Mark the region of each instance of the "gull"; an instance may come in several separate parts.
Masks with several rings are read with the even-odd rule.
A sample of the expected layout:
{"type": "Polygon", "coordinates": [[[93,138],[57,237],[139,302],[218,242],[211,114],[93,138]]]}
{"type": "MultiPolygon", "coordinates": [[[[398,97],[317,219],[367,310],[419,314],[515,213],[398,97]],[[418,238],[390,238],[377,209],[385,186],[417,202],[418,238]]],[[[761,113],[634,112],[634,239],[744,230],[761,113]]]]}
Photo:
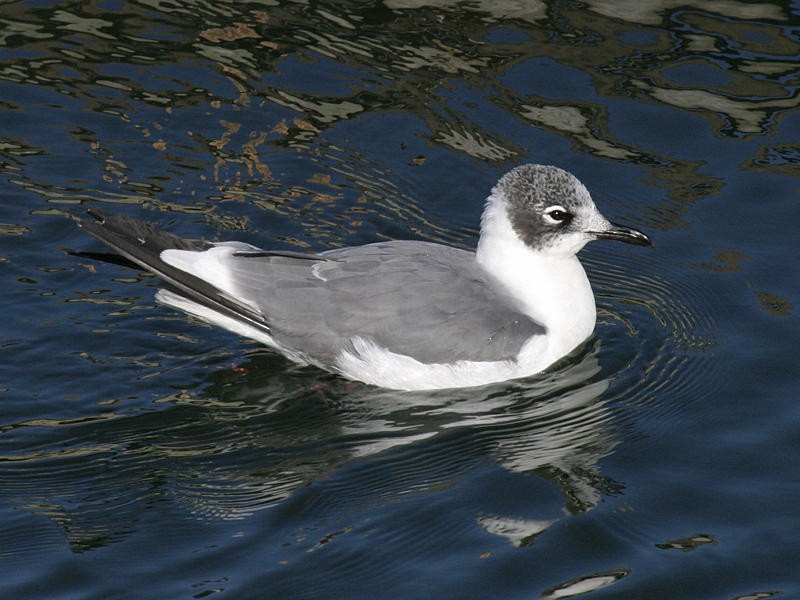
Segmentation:
{"type": "Polygon", "coordinates": [[[526,163],[505,174],[492,189],[485,204],[477,248],[471,251],[430,242],[393,240],[311,253],[264,249],[239,241],[217,242],[206,248],[135,219],[89,209],[90,218],[79,222],[81,228],[139,267],[158,275],[162,284],[155,298],[161,303],[271,347],[296,363],[308,364],[366,384],[401,390],[423,390],[477,386],[536,375],[575,350],[592,334],[596,321],[595,298],[577,253],[591,240],[615,240],[641,246],[654,246],[643,232],[609,222],[597,209],[586,187],[573,174],[553,166],[526,163]]]}

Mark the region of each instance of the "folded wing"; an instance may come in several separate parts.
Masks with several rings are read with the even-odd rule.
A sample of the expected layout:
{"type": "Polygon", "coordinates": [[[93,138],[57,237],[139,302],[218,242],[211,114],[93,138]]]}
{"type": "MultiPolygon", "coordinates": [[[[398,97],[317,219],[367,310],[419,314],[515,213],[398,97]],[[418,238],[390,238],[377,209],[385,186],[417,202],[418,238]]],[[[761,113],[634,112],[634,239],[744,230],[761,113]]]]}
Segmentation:
{"type": "Polygon", "coordinates": [[[337,356],[357,338],[367,340],[394,353],[410,356],[426,364],[451,363],[459,360],[492,362],[514,359],[528,339],[545,333],[543,327],[520,312],[503,290],[477,264],[472,252],[431,243],[408,241],[390,241],[314,254],[265,250],[237,242],[221,243],[202,251],[195,244],[136,220],[91,210],[93,220],[80,223],[84,230],[138,265],[161,277],[168,292],[204,309],[194,314],[216,313],[224,319],[207,319],[218,324],[237,322],[245,328],[228,327],[240,333],[254,327],[260,340],[273,340],[275,346],[322,366],[335,364],[337,356]]]}
{"type": "Polygon", "coordinates": [[[318,360],[329,364],[347,343],[355,337],[364,338],[392,352],[410,356],[424,363],[450,363],[458,360],[495,361],[515,358],[523,344],[532,336],[545,333],[543,327],[522,314],[476,263],[472,252],[425,242],[392,241],[324,252],[315,260],[257,253],[234,253],[225,260],[232,292],[256,306],[268,318],[273,338],[283,346],[302,349],[318,360]]]}

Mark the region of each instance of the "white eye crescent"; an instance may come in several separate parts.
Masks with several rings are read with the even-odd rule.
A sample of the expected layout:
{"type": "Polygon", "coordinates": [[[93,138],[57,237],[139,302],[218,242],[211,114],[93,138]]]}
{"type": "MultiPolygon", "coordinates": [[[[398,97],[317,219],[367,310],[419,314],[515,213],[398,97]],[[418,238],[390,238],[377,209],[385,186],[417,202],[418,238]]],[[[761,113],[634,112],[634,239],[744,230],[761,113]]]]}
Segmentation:
{"type": "Polygon", "coordinates": [[[573,216],[567,209],[559,205],[553,205],[544,210],[544,217],[546,221],[552,224],[563,224],[569,222],[573,216]]]}

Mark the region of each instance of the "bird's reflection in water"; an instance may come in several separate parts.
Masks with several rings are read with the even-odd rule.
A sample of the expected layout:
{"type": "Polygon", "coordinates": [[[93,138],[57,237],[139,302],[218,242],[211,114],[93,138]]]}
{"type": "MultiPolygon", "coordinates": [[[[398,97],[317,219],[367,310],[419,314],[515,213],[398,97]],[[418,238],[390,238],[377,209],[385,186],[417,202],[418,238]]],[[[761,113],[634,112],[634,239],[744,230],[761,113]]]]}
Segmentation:
{"type": "MultiPolygon", "coordinates": [[[[610,381],[602,378],[597,358],[600,342],[595,342],[539,378],[478,388],[429,392],[396,392],[350,382],[307,368],[287,368],[287,362],[268,353],[255,352],[236,366],[215,371],[200,391],[174,394],[157,402],[160,410],[69,424],[72,450],[50,451],[45,443],[28,457],[16,457],[20,478],[12,483],[15,505],[45,515],[60,525],[76,551],[109,544],[136,530],[143,503],[159,504],[201,520],[238,520],[285,501],[301,489],[317,486],[316,494],[327,499],[314,509],[335,511],[337,506],[386,503],[410,494],[430,493],[453,485],[458,478],[489,461],[513,473],[532,474],[554,484],[565,498],[564,514],[574,514],[593,509],[604,494],[619,485],[600,474],[597,463],[616,446],[611,412],[604,397],[610,381]]],[[[527,516],[494,514],[475,516],[487,532],[507,537],[515,545],[529,544],[554,521],[552,514],[533,520],[527,516]]],[[[43,437],[59,437],[58,424],[41,431],[43,437]]]]}

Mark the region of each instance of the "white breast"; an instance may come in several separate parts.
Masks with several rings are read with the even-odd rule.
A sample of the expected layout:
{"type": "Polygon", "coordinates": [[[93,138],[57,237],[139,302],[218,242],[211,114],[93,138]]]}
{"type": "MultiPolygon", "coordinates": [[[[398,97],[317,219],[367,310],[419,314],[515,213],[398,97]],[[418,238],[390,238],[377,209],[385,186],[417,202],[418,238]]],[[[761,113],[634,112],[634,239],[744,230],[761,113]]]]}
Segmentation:
{"type": "Polygon", "coordinates": [[[532,373],[542,370],[574,349],[590,336],[595,326],[596,316],[594,296],[586,274],[572,247],[569,251],[537,251],[524,244],[513,230],[503,203],[490,198],[483,220],[481,237],[477,250],[477,262],[504,286],[519,303],[520,310],[545,327],[546,335],[535,338],[523,348],[518,360],[523,369],[532,373]]]}

